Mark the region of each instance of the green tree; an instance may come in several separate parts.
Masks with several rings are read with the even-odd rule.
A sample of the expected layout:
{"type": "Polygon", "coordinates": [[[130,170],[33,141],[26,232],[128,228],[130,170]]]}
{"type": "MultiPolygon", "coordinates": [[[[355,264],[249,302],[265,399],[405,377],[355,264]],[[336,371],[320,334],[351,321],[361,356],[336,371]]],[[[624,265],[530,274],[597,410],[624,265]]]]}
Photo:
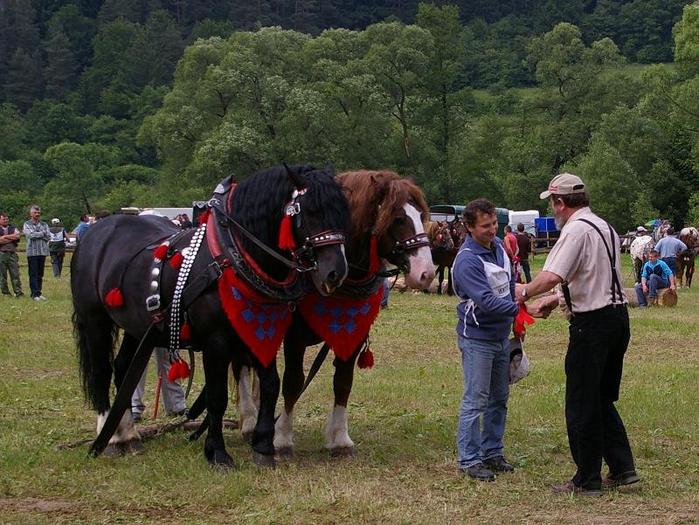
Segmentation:
{"type": "Polygon", "coordinates": [[[26,111],[40,94],[42,86],[41,67],[38,59],[38,55],[31,56],[23,48],[18,48],[12,56],[8,65],[8,72],[4,85],[6,97],[20,109],[26,111]]]}
{"type": "Polygon", "coordinates": [[[26,135],[24,125],[23,117],[16,107],[8,103],[0,104],[0,129],[3,131],[0,134],[0,161],[5,160],[17,160],[25,156],[25,152],[26,148],[24,142],[26,135]]]}
{"type": "Polygon", "coordinates": [[[45,86],[45,96],[59,100],[63,100],[72,88],[76,78],[77,65],[71,50],[69,40],[62,32],[58,31],[52,35],[45,45],[46,61],[46,66],[44,70],[45,86]]]}

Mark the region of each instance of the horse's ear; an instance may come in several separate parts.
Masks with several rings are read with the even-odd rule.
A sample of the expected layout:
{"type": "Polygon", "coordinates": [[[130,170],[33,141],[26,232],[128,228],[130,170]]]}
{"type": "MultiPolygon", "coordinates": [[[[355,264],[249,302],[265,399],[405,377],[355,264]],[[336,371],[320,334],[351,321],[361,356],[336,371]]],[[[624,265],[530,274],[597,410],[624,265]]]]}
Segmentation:
{"type": "Polygon", "coordinates": [[[301,173],[297,171],[292,170],[286,163],[283,163],[289,179],[296,189],[304,189],[307,185],[307,180],[305,176],[301,173]]]}

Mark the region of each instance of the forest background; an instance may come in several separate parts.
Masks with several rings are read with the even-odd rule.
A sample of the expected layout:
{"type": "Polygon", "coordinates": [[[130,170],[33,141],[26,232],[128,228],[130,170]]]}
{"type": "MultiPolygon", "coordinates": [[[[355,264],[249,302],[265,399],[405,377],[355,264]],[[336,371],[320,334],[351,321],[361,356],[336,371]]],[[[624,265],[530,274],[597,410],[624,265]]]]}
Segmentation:
{"type": "Polygon", "coordinates": [[[0,17],[0,208],[9,212],[14,223],[23,221],[29,203],[40,203],[47,214],[73,227],[80,214],[129,206],[184,206],[207,197],[218,180],[232,173],[239,180],[259,168],[281,163],[332,163],[337,169],[389,168],[414,177],[425,190],[431,203],[461,204],[477,196],[486,196],[503,208],[546,210],[538,195],[553,174],[569,169],[586,179],[596,210],[622,231],[656,217],[669,218],[675,226],[699,224],[699,4],[675,0],[454,0],[450,2],[314,0],[1,0],[0,17]]]}

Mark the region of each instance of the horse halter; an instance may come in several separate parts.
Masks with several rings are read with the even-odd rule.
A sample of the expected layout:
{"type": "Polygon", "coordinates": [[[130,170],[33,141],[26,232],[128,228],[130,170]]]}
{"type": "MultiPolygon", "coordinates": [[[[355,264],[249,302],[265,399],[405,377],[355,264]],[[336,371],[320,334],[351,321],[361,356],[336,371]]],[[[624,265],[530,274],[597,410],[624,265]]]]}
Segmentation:
{"type": "MultiPolygon", "coordinates": [[[[341,231],[335,230],[326,230],[315,234],[306,236],[303,243],[300,247],[290,250],[292,257],[297,263],[296,270],[301,273],[317,270],[318,266],[315,250],[322,247],[334,245],[341,245],[345,244],[345,236],[341,231]]],[[[291,218],[296,217],[295,221],[297,230],[302,227],[301,203],[300,197],[307,192],[307,187],[293,190],[291,201],[284,207],[284,216],[291,218]]]]}

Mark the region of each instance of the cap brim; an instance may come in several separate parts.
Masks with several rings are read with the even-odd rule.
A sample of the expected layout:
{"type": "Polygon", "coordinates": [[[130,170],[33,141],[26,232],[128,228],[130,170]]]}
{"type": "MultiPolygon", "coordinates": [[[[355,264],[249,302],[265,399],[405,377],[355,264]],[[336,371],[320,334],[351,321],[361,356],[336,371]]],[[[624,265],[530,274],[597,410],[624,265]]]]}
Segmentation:
{"type": "Polygon", "coordinates": [[[547,190],[541,193],[540,194],[540,199],[544,200],[549,198],[551,194],[551,192],[547,190]]]}

